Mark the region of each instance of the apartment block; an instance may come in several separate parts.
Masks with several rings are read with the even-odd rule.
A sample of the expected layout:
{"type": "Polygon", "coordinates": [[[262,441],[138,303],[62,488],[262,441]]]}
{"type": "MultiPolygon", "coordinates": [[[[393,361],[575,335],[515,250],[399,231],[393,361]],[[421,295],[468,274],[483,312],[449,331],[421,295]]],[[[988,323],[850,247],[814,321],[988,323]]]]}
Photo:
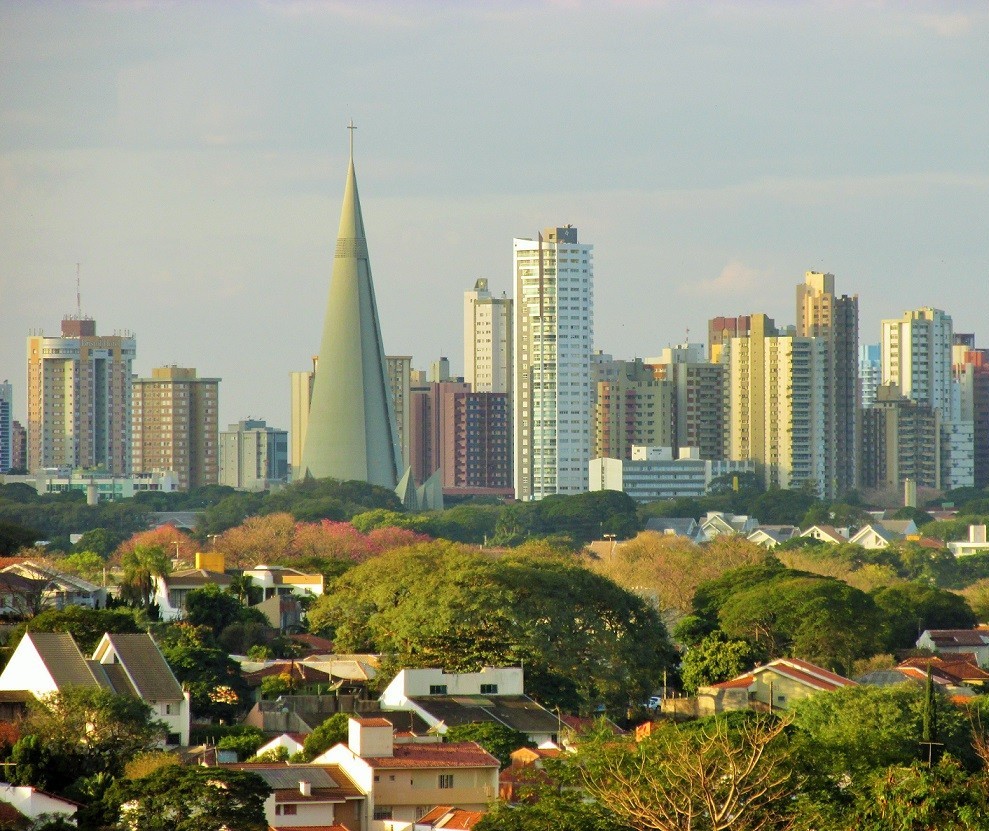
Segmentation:
{"type": "Polygon", "coordinates": [[[441,441],[441,464],[444,495],[463,494],[513,496],[510,409],[508,393],[460,391],[449,391],[442,396],[441,441]]]}
{"type": "Polygon", "coordinates": [[[867,489],[888,490],[896,494],[900,493],[905,479],[911,478],[918,487],[941,489],[941,424],[939,411],[927,404],[914,401],[903,394],[896,385],[880,385],[873,406],[863,412],[862,486],[867,489]]]}
{"type": "Polygon", "coordinates": [[[674,418],[673,383],[662,378],[657,378],[653,368],[640,358],[629,361],[611,359],[610,356],[595,355],[592,364],[595,395],[593,418],[593,458],[631,459],[633,445],[652,446],[669,446],[674,437],[674,418]]]}
{"type": "Polygon", "coordinates": [[[470,384],[473,391],[511,394],[513,383],[513,300],[504,293],[499,297],[492,296],[488,288],[488,279],[480,278],[475,283],[474,289],[464,293],[464,381],[470,384]]]}
{"type": "Polygon", "coordinates": [[[233,487],[240,490],[257,491],[265,490],[273,484],[288,481],[288,433],[284,430],[268,426],[264,420],[245,419],[235,424],[229,425],[228,429],[220,434],[219,484],[233,487]]]}
{"type": "Polygon", "coordinates": [[[34,333],[27,338],[27,402],[28,468],[32,471],[42,468],[102,468],[114,475],[126,475],[131,469],[131,367],[137,350],[134,335],[126,332],[109,336],[96,334],[96,321],[90,318],[68,317],[61,321],[61,335],[56,338],[34,333]]]}
{"type": "Polygon", "coordinates": [[[12,425],[13,387],[9,382],[5,381],[0,384],[0,474],[6,473],[12,466],[12,454],[13,450],[12,443],[12,425]]]}
{"type": "Polygon", "coordinates": [[[217,483],[219,469],[218,452],[218,398],[219,378],[199,378],[196,369],[168,366],[153,369],[150,378],[134,378],[132,384],[131,450],[133,470],[138,473],[172,471],[177,475],[180,489],[185,490],[217,483]]]}

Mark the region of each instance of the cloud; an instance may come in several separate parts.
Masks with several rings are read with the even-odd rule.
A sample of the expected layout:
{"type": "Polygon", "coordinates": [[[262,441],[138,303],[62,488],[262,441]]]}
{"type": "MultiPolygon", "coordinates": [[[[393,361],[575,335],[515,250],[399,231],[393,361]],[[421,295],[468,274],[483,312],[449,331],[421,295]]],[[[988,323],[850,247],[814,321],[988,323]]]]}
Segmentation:
{"type": "Polygon", "coordinates": [[[750,292],[763,281],[769,277],[769,272],[749,266],[737,259],[733,259],[727,263],[717,276],[681,287],[682,292],[695,295],[736,295],[750,292]]]}

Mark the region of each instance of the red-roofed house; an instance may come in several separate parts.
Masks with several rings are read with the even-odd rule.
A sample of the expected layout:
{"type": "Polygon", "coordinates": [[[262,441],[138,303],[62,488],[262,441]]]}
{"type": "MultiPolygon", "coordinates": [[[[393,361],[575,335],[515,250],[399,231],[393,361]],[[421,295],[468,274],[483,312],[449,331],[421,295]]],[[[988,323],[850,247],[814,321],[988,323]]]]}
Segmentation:
{"type": "Polygon", "coordinates": [[[960,629],[948,630],[925,630],[916,642],[917,647],[929,649],[943,656],[952,653],[974,653],[979,667],[989,667],[989,628],[982,627],[975,629],[964,630],[960,629]]]}
{"type": "Polygon", "coordinates": [[[395,744],[392,724],[384,718],[350,718],[347,744],[338,744],[316,759],[315,764],[337,764],[367,796],[363,827],[367,828],[374,819],[410,823],[418,821],[436,806],[454,804],[467,811],[483,811],[498,795],[499,760],[473,742],[451,743],[395,744]]]}
{"type": "Polygon", "coordinates": [[[699,716],[726,711],[751,708],[766,709],[785,709],[794,701],[810,697],[816,694],[855,685],[855,682],[803,660],[792,658],[780,658],[758,667],[734,679],[722,683],[699,688],[697,697],[699,716]]]}

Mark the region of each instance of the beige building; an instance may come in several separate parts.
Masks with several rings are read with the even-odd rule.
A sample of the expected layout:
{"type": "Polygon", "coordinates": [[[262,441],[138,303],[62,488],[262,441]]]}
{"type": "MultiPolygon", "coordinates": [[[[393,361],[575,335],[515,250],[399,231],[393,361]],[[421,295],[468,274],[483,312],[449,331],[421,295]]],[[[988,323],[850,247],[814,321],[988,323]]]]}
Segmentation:
{"type": "Polygon", "coordinates": [[[477,280],[472,291],[465,292],[464,307],[464,381],[469,384],[474,392],[494,392],[511,394],[513,382],[513,300],[503,293],[501,297],[493,297],[488,289],[488,279],[482,278],[477,280]]]}
{"type": "Polygon", "coordinates": [[[81,318],[63,318],[60,337],[47,337],[42,334],[30,335],[27,340],[28,471],[32,472],[42,468],[82,468],[105,467],[111,474],[124,475],[131,470],[131,366],[136,353],[136,341],[131,333],[97,336],[95,319],[81,318]]]}
{"type": "Polygon", "coordinates": [[[767,487],[798,488],[809,482],[821,493],[826,483],[826,344],[822,339],[780,334],[767,316],[752,315],[749,337],[733,337],[725,343],[728,378],[729,458],[755,460],[767,487]]]}
{"type": "Polygon", "coordinates": [[[290,451],[289,457],[293,478],[297,478],[301,469],[302,454],[308,423],[309,411],[315,374],[315,368],[318,358],[314,357],[313,361],[314,367],[313,371],[295,372],[290,373],[291,397],[290,451]]]}
{"type": "Polygon", "coordinates": [[[131,429],[133,470],[137,472],[174,471],[178,478],[180,489],[185,490],[218,483],[219,465],[218,398],[219,378],[198,378],[196,369],[167,366],[153,369],[151,378],[134,379],[131,429]]]}
{"type": "Polygon", "coordinates": [[[499,760],[473,742],[451,742],[399,743],[395,741],[393,725],[384,718],[350,718],[348,744],[338,744],[314,760],[314,764],[337,764],[366,797],[365,812],[359,827],[372,829],[374,822],[412,823],[424,816],[437,805],[455,805],[464,810],[483,810],[498,797],[499,760]]]}
{"type": "Polygon", "coordinates": [[[595,356],[594,366],[595,389],[592,458],[632,459],[632,445],[653,446],[671,446],[673,441],[674,419],[674,388],[672,383],[664,378],[657,378],[653,367],[643,363],[642,358],[633,361],[605,360],[606,356],[595,356]]]}

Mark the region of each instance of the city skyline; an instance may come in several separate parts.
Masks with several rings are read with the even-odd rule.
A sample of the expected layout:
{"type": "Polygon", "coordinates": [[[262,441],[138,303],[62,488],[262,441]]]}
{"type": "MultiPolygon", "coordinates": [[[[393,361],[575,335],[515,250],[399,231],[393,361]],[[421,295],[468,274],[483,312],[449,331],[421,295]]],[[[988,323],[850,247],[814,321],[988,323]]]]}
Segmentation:
{"type": "Polygon", "coordinates": [[[252,417],[289,427],[289,372],[307,370],[316,351],[334,250],[340,171],[347,156],[346,122],[353,117],[385,351],[424,367],[445,354],[460,375],[463,293],[483,277],[495,296],[512,289],[511,239],[572,222],[595,247],[595,348],[625,358],[655,354],[670,343],[703,341],[708,317],[764,312],[782,324],[793,322],[793,286],[807,270],[834,273],[844,292],[860,296],[860,344],[879,342],[881,321],[927,305],[942,309],[983,346],[987,241],[982,226],[989,202],[989,170],[984,153],[989,82],[980,69],[989,34],[989,12],[975,3],[911,3],[893,9],[839,4],[621,4],[483,3],[466,10],[452,4],[292,2],[155,8],[140,3],[7,5],[0,10],[0,188],[6,208],[0,221],[4,266],[0,271],[0,376],[14,387],[13,417],[24,423],[26,394],[25,336],[33,329],[56,335],[62,315],[76,312],[76,262],[81,262],[82,308],[106,333],[128,329],[137,336],[136,375],[173,364],[222,378],[220,424],[252,417]]]}

